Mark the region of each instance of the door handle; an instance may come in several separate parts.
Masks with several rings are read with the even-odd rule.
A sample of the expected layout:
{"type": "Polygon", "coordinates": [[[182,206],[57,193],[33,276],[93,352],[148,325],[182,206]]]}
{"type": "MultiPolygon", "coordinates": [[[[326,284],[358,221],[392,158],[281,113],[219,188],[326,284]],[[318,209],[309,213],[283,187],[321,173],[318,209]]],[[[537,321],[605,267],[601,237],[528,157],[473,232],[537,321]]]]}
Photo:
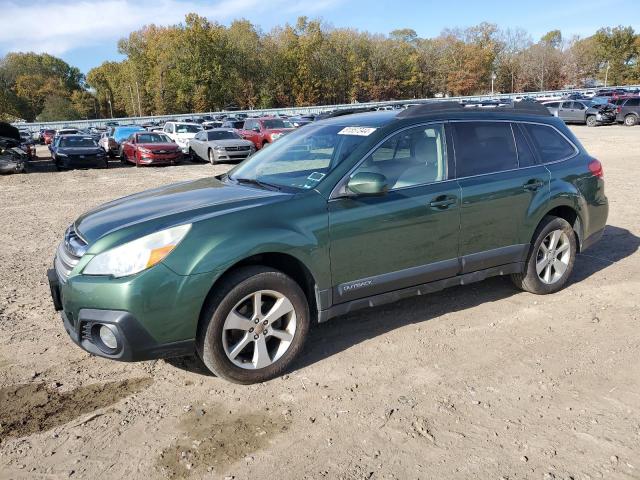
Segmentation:
{"type": "Polygon", "coordinates": [[[524,184],[523,187],[524,189],[532,191],[535,191],[544,186],[543,182],[539,180],[530,180],[530,181],[524,184]]]}
{"type": "Polygon", "coordinates": [[[438,197],[429,203],[429,206],[433,208],[441,209],[445,209],[452,205],[456,203],[458,201],[454,198],[448,197],[438,197]]]}

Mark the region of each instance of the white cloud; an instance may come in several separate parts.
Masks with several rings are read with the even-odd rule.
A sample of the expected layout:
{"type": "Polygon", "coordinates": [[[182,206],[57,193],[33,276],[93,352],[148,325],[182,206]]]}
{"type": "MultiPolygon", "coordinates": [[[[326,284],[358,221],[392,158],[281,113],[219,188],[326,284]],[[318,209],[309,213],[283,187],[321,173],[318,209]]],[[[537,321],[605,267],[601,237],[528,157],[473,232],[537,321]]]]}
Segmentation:
{"type": "Polygon", "coordinates": [[[261,15],[277,15],[278,10],[293,14],[316,14],[337,4],[339,0],[318,0],[314,2],[292,2],[284,0],[220,0],[216,1],[178,0],[126,0],[35,2],[0,0],[0,17],[2,26],[0,30],[0,51],[34,51],[60,55],[81,46],[92,46],[112,42],[147,24],[168,25],[182,22],[187,13],[193,12],[222,23],[241,17],[259,20],[261,15]]]}

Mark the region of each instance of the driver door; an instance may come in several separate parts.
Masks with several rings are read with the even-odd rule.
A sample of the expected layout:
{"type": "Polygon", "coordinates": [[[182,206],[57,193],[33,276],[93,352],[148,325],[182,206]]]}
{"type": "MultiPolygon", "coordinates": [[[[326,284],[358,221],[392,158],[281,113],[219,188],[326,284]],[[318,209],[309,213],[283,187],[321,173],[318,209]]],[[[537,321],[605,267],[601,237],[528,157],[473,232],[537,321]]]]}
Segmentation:
{"type": "Polygon", "coordinates": [[[458,251],[460,220],[460,189],[453,177],[452,161],[448,161],[445,127],[441,122],[405,129],[392,136],[377,148],[351,173],[350,177],[362,173],[374,173],[384,175],[389,189],[388,193],[377,196],[356,196],[347,194],[330,200],[328,206],[331,243],[330,250],[334,304],[400,289],[457,275],[459,270],[458,251]]]}

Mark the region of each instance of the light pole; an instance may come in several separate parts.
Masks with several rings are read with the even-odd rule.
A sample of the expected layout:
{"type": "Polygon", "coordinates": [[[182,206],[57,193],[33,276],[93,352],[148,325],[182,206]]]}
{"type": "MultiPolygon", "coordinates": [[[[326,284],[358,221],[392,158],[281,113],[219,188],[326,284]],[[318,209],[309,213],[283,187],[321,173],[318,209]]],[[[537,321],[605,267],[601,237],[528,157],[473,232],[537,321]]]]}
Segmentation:
{"type": "Polygon", "coordinates": [[[492,72],[491,75],[491,94],[493,97],[494,93],[494,81],[497,77],[496,73],[494,72],[492,72]]]}
{"type": "Polygon", "coordinates": [[[113,114],[112,103],[110,98],[108,98],[108,101],[110,109],[111,118],[113,118],[113,114]]]}

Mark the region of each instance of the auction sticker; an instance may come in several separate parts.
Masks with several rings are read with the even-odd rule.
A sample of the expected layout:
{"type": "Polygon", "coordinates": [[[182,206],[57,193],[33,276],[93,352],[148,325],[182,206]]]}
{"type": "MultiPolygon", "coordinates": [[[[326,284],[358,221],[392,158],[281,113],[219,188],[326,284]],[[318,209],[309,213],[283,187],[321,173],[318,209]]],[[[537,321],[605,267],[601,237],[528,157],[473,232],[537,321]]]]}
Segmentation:
{"type": "Polygon", "coordinates": [[[340,135],[349,135],[364,136],[368,136],[376,130],[376,128],[366,127],[346,127],[337,133],[340,135]]]}

